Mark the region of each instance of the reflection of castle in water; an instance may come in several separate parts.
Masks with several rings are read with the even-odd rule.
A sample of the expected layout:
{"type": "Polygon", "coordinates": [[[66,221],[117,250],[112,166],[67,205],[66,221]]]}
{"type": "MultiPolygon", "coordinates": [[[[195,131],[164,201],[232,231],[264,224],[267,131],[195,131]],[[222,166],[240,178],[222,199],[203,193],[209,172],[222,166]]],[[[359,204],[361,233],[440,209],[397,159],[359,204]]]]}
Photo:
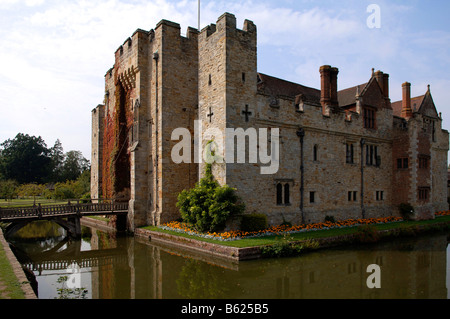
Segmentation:
{"type": "MultiPolygon", "coordinates": [[[[149,299],[194,298],[201,299],[214,298],[247,299],[282,298],[311,299],[334,298],[344,299],[361,298],[378,298],[391,299],[400,298],[447,299],[447,234],[399,240],[395,243],[386,243],[372,246],[351,247],[342,249],[326,250],[309,253],[297,258],[287,258],[246,261],[238,264],[187,251],[182,251],[174,247],[156,245],[145,240],[126,237],[120,237],[93,230],[91,240],[91,251],[81,251],[81,245],[74,245],[64,253],[68,262],[76,256],[90,256],[91,263],[90,268],[92,299],[130,298],[149,299]],[[369,275],[366,271],[369,264],[378,264],[381,268],[381,289],[369,289],[365,283],[369,275]],[[78,248],[78,252],[74,252],[72,248],[78,248]]],[[[58,262],[64,263],[62,256],[58,262]]],[[[45,264],[42,257],[39,262],[45,264]]]]}
{"type": "Polygon", "coordinates": [[[135,287],[143,287],[135,293],[136,298],[307,298],[319,299],[324,298],[384,298],[388,299],[403,298],[447,298],[446,278],[447,260],[446,255],[447,237],[443,235],[405,240],[395,244],[386,244],[358,249],[330,250],[307,254],[299,258],[286,258],[243,262],[234,267],[224,267],[223,263],[212,267],[213,259],[208,262],[191,258],[187,259],[174,255],[174,251],[168,253],[167,248],[158,249],[151,246],[140,246],[139,254],[135,255],[135,262],[145,262],[141,258],[152,261],[157,267],[152,267],[152,274],[135,274],[135,278],[140,278],[135,287]],[[370,264],[377,264],[381,266],[381,289],[369,289],[365,283],[370,274],[365,271],[370,264]]]}

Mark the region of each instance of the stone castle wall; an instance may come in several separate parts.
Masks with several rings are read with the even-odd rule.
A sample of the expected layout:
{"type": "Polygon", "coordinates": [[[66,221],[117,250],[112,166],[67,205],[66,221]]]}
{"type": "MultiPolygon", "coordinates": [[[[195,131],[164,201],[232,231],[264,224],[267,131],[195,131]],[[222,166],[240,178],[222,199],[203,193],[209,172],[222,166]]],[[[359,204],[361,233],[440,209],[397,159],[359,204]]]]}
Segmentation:
{"type": "Polygon", "coordinates": [[[92,111],[92,130],[91,135],[92,140],[91,149],[91,189],[90,191],[92,199],[97,199],[101,197],[102,182],[101,167],[102,160],[103,156],[103,144],[104,122],[104,105],[99,105],[94,109],[92,111]]]}
{"type": "MultiPolygon", "coordinates": [[[[262,137],[270,142],[271,134],[279,128],[280,142],[279,167],[275,174],[262,174],[261,169],[270,165],[259,160],[250,164],[248,151],[244,163],[237,163],[237,150],[225,149],[224,158],[234,152],[234,162],[213,163],[213,174],[220,183],[236,188],[249,213],[263,213],[268,216],[270,224],[311,222],[320,222],[328,215],[338,219],[398,215],[397,205],[408,202],[417,207],[416,218],[430,217],[434,211],[447,209],[447,171],[448,133],[441,128],[442,120],[431,111],[417,113],[406,119],[395,115],[389,99],[388,75],[379,71],[372,74],[363,92],[355,89],[355,105],[342,110],[337,107],[337,78],[321,77],[331,95],[327,97],[323,87],[319,93],[320,102],[308,100],[298,103],[296,97],[259,90],[257,67],[257,30],[252,21],[245,20],[242,30],[237,28],[235,15],[224,13],[216,22],[199,31],[188,27],[186,37],[180,35],[180,24],[163,20],[151,31],[138,30],[115,51],[115,64],[105,75],[105,105],[97,107],[92,113],[92,194],[102,198],[109,194],[122,196],[129,201],[128,227],[132,230],[138,226],[163,223],[180,218],[176,204],[178,192],[194,186],[204,172],[205,164],[196,162],[200,157],[195,142],[199,142],[200,152],[210,140],[224,143],[228,128],[241,129],[246,133],[255,128],[258,136],[267,130],[267,136],[262,137]],[[182,137],[171,135],[179,127],[189,135],[188,144],[192,145],[189,163],[174,163],[171,153],[182,137]],[[376,110],[376,127],[364,128],[363,109],[366,105],[376,110]],[[213,133],[196,141],[195,130],[198,126],[213,133]],[[111,185],[114,177],[129,174],[128,183],[111,185]],[[397,159],[408,158],[408,168],[397,168],[397,159]],[[428,158],[428,167],[419,169],[418,157],[428,158]],[[122,122],[111,125],[118,111],[122,116],[122,122]],[[428,189],[427,198],[419,198],[419,189],[428,189]],[[111,155],[121,159],[120,165],[112,163],[111,155]],[[299,129],[304,132],[302,145],[298,135],[299,129]],[[424,128],[424,122],[434,125],[432,130],[424,128]],[[350,162],[347,153],[351,146],[352,154],[350,162]],[[368,163],[368,151],[374,154],[368,163]]],[[[338,69],[325,66],[319,71],[328,70],[337,76],[338,69]]],[[[260,140],[254,149],[258,152],[261,146],[260,140]]]]}

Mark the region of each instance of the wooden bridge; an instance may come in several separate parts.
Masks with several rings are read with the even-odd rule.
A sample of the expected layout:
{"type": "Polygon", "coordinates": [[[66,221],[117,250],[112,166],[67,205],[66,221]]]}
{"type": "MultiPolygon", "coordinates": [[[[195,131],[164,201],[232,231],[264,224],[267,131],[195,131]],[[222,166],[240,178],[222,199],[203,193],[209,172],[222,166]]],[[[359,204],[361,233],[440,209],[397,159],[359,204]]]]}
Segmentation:
{"type": "Polygon", "coordinates": [[[74,237],[81,237],[81,231],[80,220],[83,216],[106,215],[114,215],[127,214],[128,210],[128,202],[117,202],[113,201],[93,203],[81,203],[78,201],[73,205],[69,200],[68,204],[56,205],[45,205],[38,204],[37,206],[27,207],[0,208],[0,222],[9,224],[5,230],[5,236],[9,236],[30,222],[38,220],[51,220],[57,223],[67,230],[70,235],[74,237]]]}

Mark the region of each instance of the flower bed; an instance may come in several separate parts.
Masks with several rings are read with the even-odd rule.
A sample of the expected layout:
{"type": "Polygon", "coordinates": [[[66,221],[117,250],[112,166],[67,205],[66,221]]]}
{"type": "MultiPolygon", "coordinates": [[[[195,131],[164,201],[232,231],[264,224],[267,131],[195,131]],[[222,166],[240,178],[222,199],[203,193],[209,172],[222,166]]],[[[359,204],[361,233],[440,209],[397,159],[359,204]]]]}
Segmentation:
{"type": "MultiPolygon", "coordinates": [[[[371,224],[379,224],[403,221],[402,217],[392,217],[359,219],[349,219],[342,221],[313,223],[315,224],[287,226],[289,225],[283,225],[273,226],[263,230],[254,232],[234,231],[230,231],[218,233],[201,233],[191,228],[185,223],[173,221],[160,226],[161,229],[169,230],[196,236],[224,241],[238,240],[244,238],[250,238],[275,235],[288,234],[310,231],[340,228],[371,224]]],[[[450,211],[442,211],[435,213],[435,216],[445,216],[450,215],[450,211]]]]}
{"type": "Polygon", "coordinates": [[[450,211],[439,211],[441,212],[436,212],[435,214],[436,218],[438,216],[446,216],[450,215],[450,211]]]}

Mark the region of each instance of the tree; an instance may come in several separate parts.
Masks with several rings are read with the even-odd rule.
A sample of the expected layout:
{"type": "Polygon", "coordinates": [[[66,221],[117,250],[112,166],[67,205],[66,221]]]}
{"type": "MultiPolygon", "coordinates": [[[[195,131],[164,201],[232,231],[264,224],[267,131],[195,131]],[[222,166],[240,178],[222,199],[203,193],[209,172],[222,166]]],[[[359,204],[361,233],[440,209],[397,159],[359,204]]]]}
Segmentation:
{"type": "Polygon", "coordinates": [[[28,183],[30,184],[24,184],[20,185],[17,189],[17,193],[19,196],[26,197],[30,197],[32,196],[35,200],[36,196],[41,196],[45,191],[45,185],[32,183],[28,183]]]}
{"type": "Polygon", "coordinates": [[[19,133],[13,140],[9,139],[1,144],[0,159],[0,173],[4,179],[11,179],[15,180],[19,183],[40,183],[45,181],[51,171],[51,160],[50,151],[41,137],[37,137],[26,134],[19,133]]]}
{"type": "Polygon", "coordinates": [[[17,196],[17,189],[19,185],[16,181],[12,180],[0,180],[0,198],[8,199],[12,199],[17,196]]]}
{"type": "Polygon", "coordinates": [[[0,145],[0,180],[16,180],[19,184],[32,183],[37,183],[39,184],[51,182],[55,183],[70,180],[76,180],[82,173],[90,168],[90,164],[88,160],[82,156],[81,151],[70,151],[64,154],[62,144],[58,138],[53,147],[49,149],[42,138],[20,133],[13,139],[8,139],[0,145]]]}
{"type": "Polygon", "coordinates": [[[76,180],[84,171],[89,170],[89,161],[83,157],[81,151],[70,151],[65,154],[65,156],[62,168],[61,177],[63,181],[68,180],[76,180]]]}
{"type": "Polygon", "coordinates": [[[63,181],[62,178],[63,172],[63,168],[65,156],[63,150],[62,144],[59,139],[57,139],[53,147],[50,149],[51,159],[52,172],[50,177],[50,181],[55,182],[59,182],[63,181]]]}
{"type": "Polygon", "coordinates": [[[65,182],[56,183],[52,196],[55,199],[86,199],[84,200],[90,199],[90,170],[86,170],[75,180],[68,180],[65,182]]]}

